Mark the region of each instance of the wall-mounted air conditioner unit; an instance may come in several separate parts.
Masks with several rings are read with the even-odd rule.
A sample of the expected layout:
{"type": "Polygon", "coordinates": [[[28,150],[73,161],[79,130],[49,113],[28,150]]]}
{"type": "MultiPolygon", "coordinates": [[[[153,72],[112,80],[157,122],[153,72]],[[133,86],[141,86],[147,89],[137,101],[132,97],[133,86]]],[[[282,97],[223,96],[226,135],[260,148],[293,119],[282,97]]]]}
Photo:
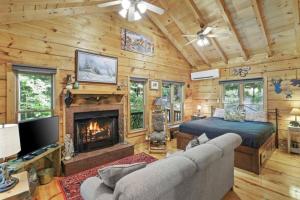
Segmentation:
{"type": "Polygon", "coordinates": [[[191,73],[191,80],[201,80],[210,79],[219,78],[219,69],[214,69],[212,70],[203,71],[195,72],[191,73]]]}

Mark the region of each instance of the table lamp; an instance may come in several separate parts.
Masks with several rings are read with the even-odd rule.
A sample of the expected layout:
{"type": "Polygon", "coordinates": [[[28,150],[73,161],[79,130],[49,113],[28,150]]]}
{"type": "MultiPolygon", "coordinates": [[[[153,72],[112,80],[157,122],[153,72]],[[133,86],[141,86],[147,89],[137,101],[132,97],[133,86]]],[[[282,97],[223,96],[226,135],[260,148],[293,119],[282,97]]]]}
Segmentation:
{"type": "Polygon", "coordinates": [[[200,116],[201,116],[201,110],[202,106],[200,105],[198,105],[197,108],[198,111],[197,115],[200,116]]]}
{"type": "Polygon", "coordinates": [[[19,132],[18,125],[16,124],[7,124],[5,125],[0,125],[0,158],[4,158],[4,163],[0,164],[0,192],[4,192],[13,188],[19,181],[17,178],[11,176],[7,169],[7,166],[5,162],[5,158],[9,157],[16,154],[21,150],[20,143],[19,132]]]}
{"type": "Polygon", "coordinates": [[[297,116],[300,116],[300,108],[293,108],[290,113],[290,114],[295,116],[295,121],[291,121],[290,124],[291,126],[298,127],[300,126],[299,122],[297,120],[297,116]]]}

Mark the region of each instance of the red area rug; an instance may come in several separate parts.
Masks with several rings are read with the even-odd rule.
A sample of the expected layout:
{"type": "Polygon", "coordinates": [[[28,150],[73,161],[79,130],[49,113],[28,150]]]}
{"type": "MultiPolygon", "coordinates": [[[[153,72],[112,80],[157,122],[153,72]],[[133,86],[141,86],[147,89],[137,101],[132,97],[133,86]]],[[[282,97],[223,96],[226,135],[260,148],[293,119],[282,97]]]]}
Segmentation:
{"type": "Polygon", "coordinates": [[[157,159],[149,155],[144,153],[140,153],[132,156],[126,157],[122,159],[109,163],[87,170],[81,172],[70,176],[61,178],[58,182],[65,199],[68,200],[82,200],[81,196],[80,195],[80,186],[83,181],[88,178],[93,176],[97,176],[97,169],[105,167],[110,165],[123,164],[130,164],[138,162],[145,162],[150,163],[156,161],[157,159]]]}

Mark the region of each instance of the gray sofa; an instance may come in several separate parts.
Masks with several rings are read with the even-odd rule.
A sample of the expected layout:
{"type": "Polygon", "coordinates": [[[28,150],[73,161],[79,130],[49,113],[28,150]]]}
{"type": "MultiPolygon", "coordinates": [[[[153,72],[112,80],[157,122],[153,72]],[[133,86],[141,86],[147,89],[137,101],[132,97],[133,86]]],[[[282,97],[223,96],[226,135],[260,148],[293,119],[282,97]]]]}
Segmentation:
{"type": "Polygon", "coordinates": [[[209,141],[205,144],[192,148],[181,154],[177,154],[168,158],[151,163],[145,168],[136,171],[122,178],[118,181],[114,191],[104,185],[99,177],[93,177],[89,178],[83,182],[80,189],[81,195],[84,200],[217,200],[222,199],[227,192],[233,187],[234,179],[234,149],[240,145],[242,141],[240,135],[229,133],[209,141]]]}

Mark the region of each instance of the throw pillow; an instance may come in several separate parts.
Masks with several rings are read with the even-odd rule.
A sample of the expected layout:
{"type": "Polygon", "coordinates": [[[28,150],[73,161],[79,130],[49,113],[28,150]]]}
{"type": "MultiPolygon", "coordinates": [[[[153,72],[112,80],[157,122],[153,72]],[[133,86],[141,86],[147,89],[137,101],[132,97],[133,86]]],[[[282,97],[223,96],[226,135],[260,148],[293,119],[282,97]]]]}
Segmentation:
{"type": "Polygon", "coordinates": [[[250,121],[266,122],[268,122],[267,112],[261,111],[257,111],[259,112],[246,112],[246,115],[245,120],[250,121]]]}
{"type": "Polygon", "coordinates": [[[225,110],[221,108],[216,108],[214,112],[213,117],[222,118],[224,118],[225,110]]]}
{"type": "Polygon", "coordinates": [[[147,163],[145,162],[141,162],[139,163],[127,164],[119,165],[115,165],[106,167],[98,170],[98,174],[100,178],[101,179],[102,179],[104,184],[109,187],[113,189],[114,189],[117,182],[123,177],[135,171],[143,168],[146,167],[147,163]]]}
{"type": "Polygon", "coordinates": [[[209,140],[205,133],[202,134],[197,138],[192,139],[188,144],[186,147],[186,151],[187,150],[194,147],[205,143],[209,141],[209,140]]]}
{"type": "Polygon", "coordinates": [[[233,111],[229,110],[230,111],[225,111],[224,120],[231,121],[233,121],[244,122],[245,118],[245,114],[242,113],[237,111],[233,111]]]}

